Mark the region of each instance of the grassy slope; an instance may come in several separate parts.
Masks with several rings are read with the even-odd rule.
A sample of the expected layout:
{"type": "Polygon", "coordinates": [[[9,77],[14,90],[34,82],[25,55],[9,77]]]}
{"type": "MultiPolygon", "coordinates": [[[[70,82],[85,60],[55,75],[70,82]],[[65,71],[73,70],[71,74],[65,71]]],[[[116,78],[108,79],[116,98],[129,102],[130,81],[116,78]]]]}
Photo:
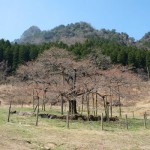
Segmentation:
{"type": "MultiPolygon", "coordinates": [[[[148,121],[148,129],[143,129],[143,120],[139,119],[130,119],[130,123],[129,130],[126,130],[124,124],[123,125],[124,119],[120,122],[116,123],[110,123],[112,124],[105,123],[104,131],[101,131],[100,122],[93,122],[71,121],[70,125],[70,129],[66,129],[66,124],[65,120],[57,120],[39,119],[39,125],[37,128],[35,125],[35,117],[28,116],[24,116],[12,115],[11,118],[11,122],[7,124],[7,107],[0,107],[0,138],[1,136],[0,145],[0,149],[5,150],[13,149],[18,150],[22,149],[23,150],[37,149],[38,150],[50,149],[61,150],[72,150],[77,149],[82,150],[89,149],[89,150],[93,149],[95,150],[104,149],[108,150],[112,149],[133,149],[137,150],[144,149],[150,149],[150,121],[148,121]]],[[[29,108],[25,108],[22,110],[16,107],[12,109],[20,111],[33,111],[29,108]]],[[[47,113],[58,113],[58,109],[52,110],[47,113]]]]}

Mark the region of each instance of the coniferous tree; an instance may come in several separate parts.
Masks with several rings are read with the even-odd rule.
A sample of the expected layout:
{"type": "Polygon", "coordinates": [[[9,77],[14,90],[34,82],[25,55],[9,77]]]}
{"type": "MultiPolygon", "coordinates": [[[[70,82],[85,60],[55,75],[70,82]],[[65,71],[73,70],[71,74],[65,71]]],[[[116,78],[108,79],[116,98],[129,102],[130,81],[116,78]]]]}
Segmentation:
{"type": "Polygon", "coordinates": [[[13,57],[13,51],[11,47],[8,47],[5,49],[4,56],[5,61],[7,61],[7,65],[8,67],[12,67],[13,57]]]}
{"type": "Polygon", "coordinates": [[[3,61],[3,49],[0,45],[0,62],[3,61]]]}
{"type": "Polygon", "coordinates": [[[12,69],[15,71],[18,66],[19,62],[19,46],[17,45],[15,45],[13,49],[13,62],[12,69]]]}
{"type": "Polygon", "coordinates": [[[148,51],[146,57],[146,66],[149,71],[150,71],[150,51],[148,51]]]}
{"type": "Polygon", "coordinates": [[[25,62],[29,61],[29,50],[27,46],[22,45],[21,47],[20,45],[19,52],[19,63],[22,64],[25,62]]]}
{"type": "Polygon", "coordinates": [[[111,54],[110,56],[112,64],[113,63],[117,63],[117,59],[118,53],[115,49],[111,54]]]}
{"type": "Polygon", "coordinates": [[[30,53],[29,54],[30,60],[35,60],[33,59],[37,58],[39,52],[37,48],[33,46],[31,47],[30,48],[30,53]]]}
{"type": "Polygon", "coordinates": [[[131,50],[128,54],[128,65],[135,65],[135,56],[133,51],[131,50]]]}

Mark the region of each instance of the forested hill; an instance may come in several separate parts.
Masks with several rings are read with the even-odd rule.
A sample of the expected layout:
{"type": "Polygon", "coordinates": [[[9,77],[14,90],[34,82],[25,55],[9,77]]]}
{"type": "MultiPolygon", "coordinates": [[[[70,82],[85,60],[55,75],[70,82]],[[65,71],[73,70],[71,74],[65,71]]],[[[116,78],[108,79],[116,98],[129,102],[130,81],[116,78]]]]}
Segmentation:
{"type": "Polygon", "coordinates": [[[111,41],[115,41],[126,44],[126,45],[130,45],[134,44],[134,38],[129,37],[126,33],[117,33],[115,29],[111,30],[108,30],[104,29],[98,30],[94,28],[89,24],[85,22],[79,22],[77,23],[72,23],[65,26],[66,25],[61,25],[54,28],[54,29],[47,31],[41,31],[38,27],[34,26],[31,27],[25,31],[22,35],[20,39],[15,40],[15,42],[20,43],[24,43],[39,44],[45,42],[52,42],[61,41],[67,44],[76,44],[74,43],[79,42],[81,43],[87,39],[90,38],[94,38],[96,37],[108,39],[111,41]]]}
{"type": "Polygon", "coordinates": [[[77,60],[83,58],[90,59],[90,61],[98,67],[102,69],[108,69],[113,64],[120,64],[126,66],[131,66],[136,71],[139,69],[145,71],[150,70],[150,51],[147,49],[150,49],[150,33],[145,34],[143,38],[136,43],[133,38],[129,37],[126,33],[118,33],[114,30],[104,30],[106,29],[98,30],[94,29],[92,26],[84,22],[79,22],[81,23],[70,24],[66,26],[61,25],[49,31],[41,31],[38,27],[34,26],[30,27],[29,29],[24,32],[20,39],[13,43],[9,42],[11,41],[0,39],[0,72],[4,72],[6,75],[10,73],[15,72],[19,65],[24,64],[29,61],[35,60],[38,56],[38,55],[44,51],[53,47],[64,49],[74,54],[77,60]]]}
{"type": "Polygon", "coordinates": [[[136,43],[137,46],[142,48],[150,50],[150,32],[147,33],[137,42],[136,43]]]}
{"type": "Polygon", "coordinates": [[[26,64],[26,62],[31,61],[37,58],[39,54],[46,50],[51,48],[54,47],[64,49],[74,54],[77,60],[83,58],[90,59],[91,63],[95,64],[98,67],[102,69],[106,69],[110,68],[112,64],[121,64],[125,66],[132,66],[132,68],[136,71],[137,69],[141,69],[147,73],[147,69],[150,69],[150,51],[142,49],[140,49],[135,46],[128,46],[119,42],[111,41],[107,39],[103,38],[94,38],[90,39],[85,40],[85,42],[81,43],[77,43],[70,45],[68,45],[62,42],[52,42],[44,43],[39,45],[29,44],[16,44],[18,43],[13,44],[8,41],[3,40],[0,40],[0,59],[1,65],[0,63],[1,70],[6,70],[10,72],[15,72],[19,65],[24,64],[26,64]],[[4,68],[1,64],[4,64],[4,68]]]}

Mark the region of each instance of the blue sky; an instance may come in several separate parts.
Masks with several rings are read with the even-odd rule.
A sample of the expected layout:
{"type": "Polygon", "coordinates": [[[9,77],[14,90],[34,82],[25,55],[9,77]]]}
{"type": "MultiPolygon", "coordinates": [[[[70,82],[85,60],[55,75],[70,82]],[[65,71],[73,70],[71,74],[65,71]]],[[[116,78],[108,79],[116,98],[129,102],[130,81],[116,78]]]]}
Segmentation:
{"type": "Polygon", "coordinates": [[[124,32],[135,38],[137,40],[141,38],[145,33],[150,31],[150,0],[0,0],[0,38],[7,39],[11,41],[20,37],[23,32],[31,26],[34,25],[38,26],[42,30],[49,30],[61,24],[67,25],[68,24],[83,21],[90,23],[94,28],[99,29],[105,28],[108,29],[115,29],[119,32],[124,32]]]}

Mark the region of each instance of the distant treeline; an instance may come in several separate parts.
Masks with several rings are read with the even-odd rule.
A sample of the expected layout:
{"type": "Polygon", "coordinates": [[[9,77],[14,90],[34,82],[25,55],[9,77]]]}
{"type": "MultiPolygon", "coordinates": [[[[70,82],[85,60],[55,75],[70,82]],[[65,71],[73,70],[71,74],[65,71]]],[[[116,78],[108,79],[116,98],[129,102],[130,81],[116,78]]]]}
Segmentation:
{"type": "Polygon", "coordinates": [[[12,71],[15,71],[19,64],[21,64],[30,60],[35,59],[38,55],[39,51],[39,47],[34,45],[25,45],[11,44],[8,40],[6,41],[2,39],[1,41],[0,39],[0,62],[5,61],[3,62],[7,63],[7,67],[11,68],[12,71]]]}
{"type": "Polygon", "coordinates": [[[36,59],[40,53],[42,53],[45,49],[49,49],[51,47],[59,47],[59,43],[58,42],[54,43],[52,43],[37,45],[27,44],[23,45],[15,43],[10,43],[10,41],[2,39],[0,41],[0,62],[5,62],[7,65],[7,67],[11,68],[12,73],[14,71],[15,71],[20,64],[24,64],[26,62],[36,59]]]}
{"type": "Polygon", "coordinates": [[[93,54],[98,52],[110,57],[111,63],[115,64],[130,65],[131,65],[136,68],[140,68],[147,69],[147,66],[150,70],[150,51],[148,50],[140,49],[135,46],[127,46],[126,44],[114,42],[109,40],[100,38],[98,38],[94,39],[86,40],[83,44],[79,43],[77,43],[73,45],[70,46],[69,49],[71,51],[75,54],[80,58],[81,58],[87,55],[88,54],[93,54]]]}
{"type": "Polygon", "coordinates": [[[79,59],[85,57],[90,54],[92,55],[97,53],[98,52],[103,55],[110,57],[111,63],[115,64],[130,65],[131,65],[137,68],[141,68],[145,69],[150,68],[150,51],[142,49],[138,49],[137,47],[133,46],[127,46],[124,44],[111,41],[101,38],[96,38],[92,39],[88,39],[83,43],[76,43],[73,45],[67,46],[69,45],[62,43],[64,42],[54,42],[44,43],[40,45],[36,45],[28,44],[23,45],[15,43],[11,44],[8,40],[6,41],[2,39],[0,41],[0,62],[5,61],[3,62],[7,62],[7,67],[10,67],[12,71],[15,71],[16,69],[19,65],[37,58],[39,54],[48,49],[52,47],[56,47],[65,49],[75,54],[79,59]]]}

